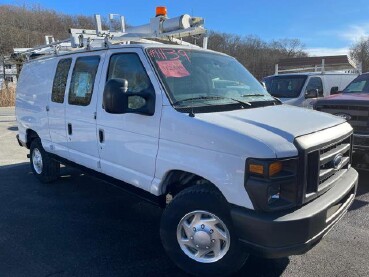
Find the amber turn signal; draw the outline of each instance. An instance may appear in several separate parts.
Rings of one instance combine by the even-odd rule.
[[[269,165],[269,176],[271,176],[275,175],[281,171],[282,169],[282,163],[280,162],[274,162]]]
[[[264,166],[259,164],[249,164],[249,172],[255,174],[263,175],[264,173]]]
[[[262,163],[262,162],[253,161],[249,163],[248,168],[249,173],[256,175],[260,175],[266,177],[270,177],[275,175],[282,171],[283,167],[283,163],[279,161],[271,162],[266,162]]]

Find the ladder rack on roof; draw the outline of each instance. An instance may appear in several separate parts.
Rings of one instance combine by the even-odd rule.
[[[14,49],[15,54],[24,57],[28,59],[40,56],[51,55],[55,55],[77,51],[86,51],[98,49],[108,48],[114,45],[136,43],[173,43],[183,45],[198,47],[199,46],[183,41],[182,38],[193,37],[203,37],[203,48],[207,48],[207,32],[204,26],[204,19],[199,17],[192,17],[186,14],[173,18],[168,18],[166,14],[157,16],[151,19],[149,23],[144,25],[132,27],[126,26],[124,17],[116,14],[109,14],[110,30],[102,30],[102,23],[100,15],[95,15],[96,30],[78,29],[70,29],[70,38],[60,41],[55,41],[52,36],[44,36],[47,44],[28,49]],[[114,28],[117,24],[116,18],[119,18],[119,31]]]
[[[339,63],[332,63],[328,64],[327,65],[325,57],[321,59],[321,64],[316,64],[313,66],[302,66],[297,68],[293,68],[283,69],[281,71],[279,64],[275,64],[275,75],[286,73],[295,73],[314,72],[323,74],[328,73],[336,73],[338,72],[351,74],[349,73],[360,74],[362,73],[362,67],[361,63],[356,63],[351,59],[347,56],[347,61],[345,64]]]

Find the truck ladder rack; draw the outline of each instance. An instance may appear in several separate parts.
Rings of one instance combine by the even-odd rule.
[[[173,18],[169,18],[165,15],[160,15],[151,19],[149,24],[138,26],[126,27],[124,17],[116,14],[109,14],[110,23],[109,30],[102,30],[102,23],[100,15],[95,15],[96,30],[80,29],[70,29],[70,38],[56,42],[53,37],[49,35],[45,36],[45,45],[27,49],[14,49],[15,55],[28,59],[32,59],[47,55],[56,55],[79,51],[87,51],[108,48],[115,45],[137,43],[167,43],[198,47],[198,45],[192,44],[183,40],[183,38],[194,37],[203,39],[203,48],[207,48],[207,32],[204,26],[204,19],[199,17],[192,17],[186,14]],[[120,30],[114,30],[116,25],[120,26]],[[116,17],[121,21],[117,24]]]
[[[310,73],[312,72],[324,74],[327,73],[346,73],[351,74],[349,73],[361,74],[362,70],[361,63],[356,63],[348,57],[346,57],[346,62],[336,62],[327,64],[326,59],[331,57],[327,57],[325,58],[321,58],[320,63],[312,62],[307,65],[300,65],[296,68],[291,68],[292,66],[284,66],[290,68],[281,69],[279,64],[275,64],[275,75],[286,73]],[[316,57],[307,57],[310,59]]]

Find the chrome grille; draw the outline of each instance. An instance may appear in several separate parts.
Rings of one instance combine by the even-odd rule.
[[[353,142],[354,148],[362,148],[366,149],[369,148],[369,137],[365,136],[362,137],[358,135],[359,136],[354,136],[354,138]]]
[[[339,105],[323,105],[315,107],[317,110],[335,115],[338,114],[346,114],[350,116],[349,122],[353,128],[355,133],[369,134],[369,106],[347,105]]]
[[[322,193],[330,187],[347,169],[350,163],[351,155],[351,146],[352,136],[348,136],[340,141],[330,145],[323,146],[323,147],[308,154],[308,169],[306,193],[306,198],[318,194]]]
[[[298,178],[301,188],[298,193],[298,199],[301,199],[301,204],[311,201],[331,188],[339,178],[340,178],[346,173],[350,166],[352,149],[353,133],[352,127],[347,123],[343,123],[333,127],[327,128],[323,130],[295,138],[295,144],[299,152],[299,169]],[[340,159],[341,161],[338,165],[337,162]],[[336,163],[334,162],[336,158]]]

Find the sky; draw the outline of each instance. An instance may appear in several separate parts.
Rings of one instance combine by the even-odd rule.
[[[347,54],[352,44],[364,37],[369,35],[369,0],[242,0],[181,0],[148,0],[120,1],[112,0],[108,1],[70,0],[59,1],[53,0],[37,0],[33,1],[9,0],[0,0],[0,4],[26,5],[39,4],[45,8],[68,14],[79,14],[88,15],[99,14],[106,16],[110,13],[120,14],[125,16],[127,22],[131,25],[139,25],[148,23],[151,17],[155,15],[155,6],[166,6],[168,10],[168,17],[174,17],[185,13],[205,18],[205,27],[210,30],[235,34],[243,36],[255,35],[266,41],[285,38],[298,38],[304,43],[306,51],[313,55],[326,55]]]

